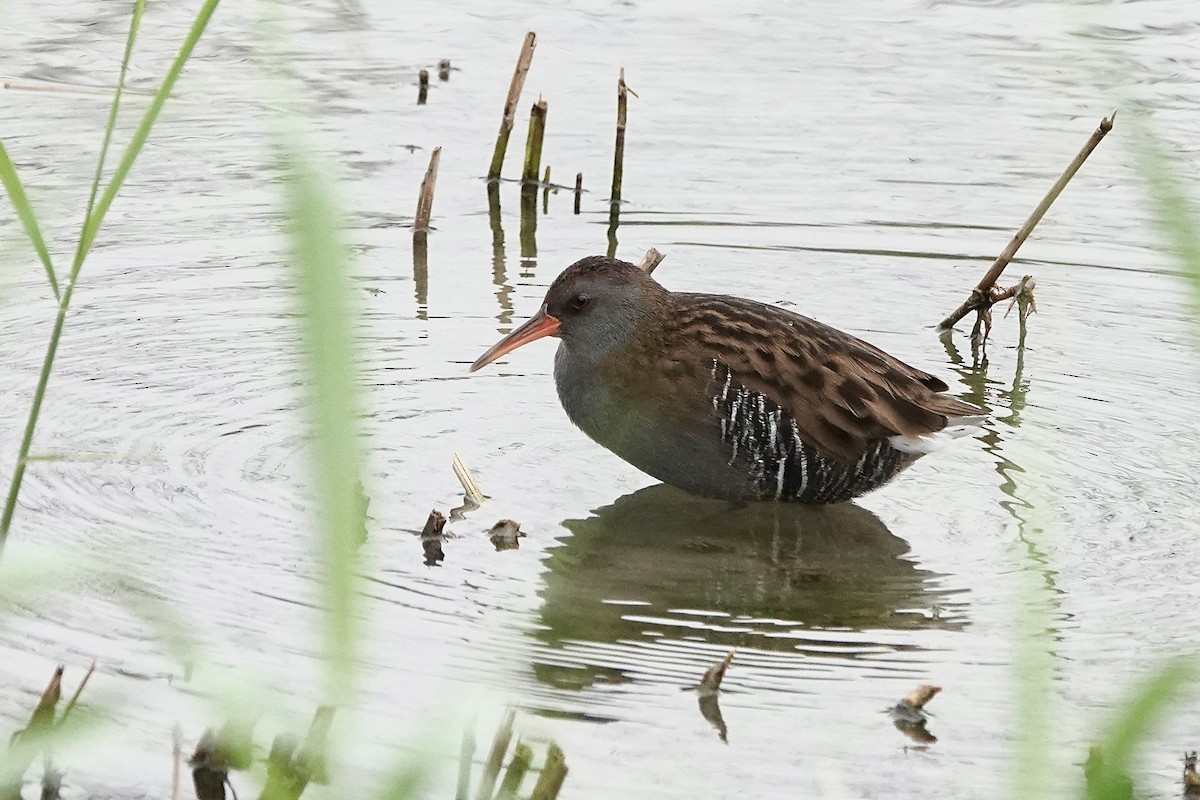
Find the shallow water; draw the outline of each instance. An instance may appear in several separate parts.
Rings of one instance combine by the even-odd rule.
[[[503,703],[526,708],[525,728],[562,744],[572,771],[562,797],[996,797],[1006,784],[1015,735],[1012,661],[1018,608],[1032,602],[1049,613],[1056,671],[1054,718],[1064,764],[1079,764],[1101,715],[1156,655],[1196,649],[1197,369],[1185,287],[1157,245],[1133,168],[1128,119],[1147,113],[1183,154],[1195,154],[1200,29],[1186,0],[1118,4],[895,3],[863,15],[842,4],[719,3],[391,3],[344,0],[294,11],[286,50],[318,144],[339,180],[355,255],[370,448],[365,723],[381,743],[479,707],[482,738]],[[221,9],[100,236],[77,293],[34,450],[61,457],[29,468],[9,553],[44,545],[120,564],[174,604],[218,664],[242,666],[303,714],[317,698],[316,568],[311,551],[295,330],[268,127],[273,109],[256,62],[258,6],[230,3]],[[727,292],[783,304],[870,339],[994,411],[985,432],[923,462],[859,504],[826,510],[731,510],[663,488],[591,443],[564,418],[551,385],[551,344],[534,345],[469,378],[465,366],[537,306],[548,282],[570,261],[605,248],[617,68],[640,96],[631,100],[618,254],[634,261],[651,245],[669,254],[655,276],[673,289]],[[121,697],[123,736],[73,763],[68,789],[127,797],[164,794],[171,724],[182,719],[189,744],[210,719],[151,628],[127,611],[105,581],[82,579],[10,616],[0,631],[0,730],[19,728],[56,661],[77,674],[96,658],[95,698]],[[0,90],[4,141],[27,183],[60,263],[67,260],[107,108],[107,95],[49,89],[110,86],[124,41],[126,4],[9,4],[0,23],[1,78],[44,88]],[[959,302],[1102,116],[1121,105],[1117,123],[1009,270],[1037,275],[1039,309],[1019,350],[1016,320],[998,318],[985,369],[975,368],[963,334],[946,350],[931,327]],[[563,185],[581,170],[588,190],[579,217],[562,190],[522,242],[516,184],[502,185],[501,241],[489,220],[484,173],[520,38],[530,28],[540,33],[506,173],[515,174],[528,104],[540,93],[550,104],[544,160]],[[10,215],[0,218],[7,270],[0,272],[0,453],[14,454],[54,309],[42,274]],[[456,524],[441,567],[425,567],[415,535],[430,508],[458,505],[450,454],[461,452],[492,502]],[[151,3],[130,76],[133,88],[152,89],[188,25],[191,4]],[[1200,719],[1172,717],[1136,777],[1152,796],[1177,796],[1178,752],[1200,744]],[[939,741],[917,748],[880,712],[922,681],[943,685],[929,728]],[[414,269],[408,226],[431,147],[444,146],[426,272]],[[687,688],[731,647],[737,648],[716,719]],[[522,521],[521,548],[497,553],[483,532],[500,516]],[[444,57],[456,68],[418,108],[414,75]],[[126,135],[146,100],[128,98]],[[1017,595],[1027,574],[1039,591]]]

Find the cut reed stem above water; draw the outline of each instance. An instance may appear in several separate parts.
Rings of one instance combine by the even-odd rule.
[[[525,155],[524,168],[522,174],[522,183],[527,186],[534,185],[538,182],[548,108],[548,102],[540,98],[531,108]]]
[[[425,237],[429,231],[441,151],[440,145],[432,151],[428,167],[421,184],[414,220],[413,234],[415,239]]]

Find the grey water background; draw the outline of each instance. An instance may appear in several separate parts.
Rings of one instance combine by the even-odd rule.
[[[1019,723],[1012,710],[1014,620],[1023,601],[1048,608],[1056,669],[1053,716],[1068,788],[1103,712],[1155,656],[1196,649],[1198,386],[1192,310],[1173,263],[1157,246],[1120,119],[1009,270],[1037,275],[1039,313],[1020,352],[1014,319],[998,320],[985,371],[973,368],[964,335],[948,353],[931,327],[961,299],[1103,115],[1128,98],[1188,155],[1196,153],[1200,29],[1192,3],[899,2],[890,4],[602,2],[402,3],[342,1],[292,8],[284,49],[318,147],[335,174],[353,248],[370,448],[365,727],[381,745],[433,728],[453,739],[468,709],[481,714],[481,737],[505,703],[525,708],[524,730],[559,741],[572,770],[562,797],[993,797],[1002,792]],[[101,234],[79,285],[34,451],[45,456],[28,472],[9,553],[47,546],[135,573],[176,606],[215,664],[243,667],[304,715],[316,700],[316,590],[293,313],[269,126],[276,110],[261,78],[258,4],[227,3],[219,11]],[[466,364],[537,307],[547,284],[572,260],[604,249],[618,68],[640,97],[631,99],[619,255],[634,261],[651,245],[669,254],[655,276],[672,289],[726,292],[777,303],[843,328],[947,380],[956,392],[993,410],[986,432],[931,457],[859,504],[823,512],[728,511],[666,490],[590,442],[565,420],[551,386],[551,344],[533,345],[468,378]],[[97,659],[96,698],[119,698],[121,732],[68,763],[77,793],[162,796],[169,774],[170,726],[179,719],[190,744],[210,719],[154,633],[101,586],[73,585],[5,617],[0,628],[0,730],[19,728],[57,661],[78,672]],[[3,134],[63,262],[85,197],[128,20],[128,4],[67,1],[0,7],[0,74],[42,88],[0,90]],[[544,158],[561,184],[584,172],[584,213],[561,191],[538,220],[535,253],[519,239],[517,187],[502,186],[503,244],[496,248],[482,181],[515,57],[525,31],[540,33],[505,174],[516,175],[528,107],[540,93],[550,104]],[[14,456],[55,305],[15,220],[5,211],[0,298],[0,457]],[[415,535],[430,508],[458,505],[450,455],[463,453],[492,502],[457,524],[440,568],[425,567]],[[190,22],[191,3],[151,3],[129,78],[133,89],[152,90]],[[1153,743],[1138,781],[1154,796],[1176,796],[1180,751],[1200,744],[1200,718],[1179,714]],[[936,744],[916,748],[880,712],[920,681],[946,687],[931,706]],[[443,146],[426,276],[414,273],[409,224],[431,147]],[[684,690],[732,646],[739,650],[720,701],[726,742]],[[496,553],[483,531],[500,516],[520,520],[521,549]],[[415,73],[445,57],[455,72],[416,107]],[[147,100],[129,96],[121,129],[127,134]],[[1027,572],[1043,591],[1018,594]]]

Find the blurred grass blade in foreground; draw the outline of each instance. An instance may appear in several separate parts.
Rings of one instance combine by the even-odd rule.
[[[355,364],[349,292],[344,271],[348,253],[341,240],[329,182],[319,175],[294,132],[282,136],[283,160],[287,170],[285,196],[291,263],[296,275],[296,292],[313,443],[312,457],[315,498],[320,517],[318,551],[325,574],[325,661],[328,672],[327,702],[334,704],[352,695],[354,653],[358,639],[355,628],[357,549],[364,523],[360,491],[361,460],[359,431],[358,380]]]

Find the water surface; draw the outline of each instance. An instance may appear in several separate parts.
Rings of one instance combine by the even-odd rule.
[[[1189,307],[1173,263],[1156,248],[1121,118],[1009,270],[1038,276],[1038,307],[1021,350],[1014,318],[1000,320],[981,369],[961,333],[947,350],[931,327],[958,303],[1104,114],[1147,115],[1186,153],[1194,153],[1200,30],[1183,0],[1116,4],[906,2],[867,10],[841,4],[586,2],[318,3],[293,12],[285,49],[318,146],[337,177],[353,249],[371,451],[366,718],[387,743],[429,717],[457,720],[458,706],[525,708],[528,729],[560,741],[571,767],[565,797],[995,797],[1005,784],[1017,723],[1012,710],[1014,618],[1024,601],[1048,607],[1056,668],[1054,715],[1065,759],[1081,762],[1093,724],[1154,656],[1194,648],[1199,389]],[[306,714],[317,695],[316,593],[295,330],[268,127],[273,107],[256,66],[257,7],[231,2],[221,9],[102,233],[78,290],[34,450],[59,457],[30,467],[13,535],[13,553],[38,543],[121,564],[174,604],[219,664],[244,666]],[[948,381],[955,392],[994,411],[985,432],[923,462],[859,504],[824,510],[731,509],[661,487],[593,444],[566,421],[552,389],[550,344],[534,345],[469,378],[465,365],[537,307],[547,285],[567,263],[605,248],[617,69],[632,87],[618,255],[635,261],[651,245],[669,254],[655,275],[672,289],[731,293],[781,304],[857,334]],[[84,581],[11,616],[0,631],[0,729],[18,728],[56,661],[78,670],[97,659],[96,696],[121,698],[125,735],[70,772],[75,787],[119,796],[162,795],[174,720],[193,742],[208,719],[155,635],[101,584]],[[34,197],[60,263],[67,260],[108,104],[104,93],[0,90],[4,140]],[[0,32],[4,80],[80,88],[112,85],[127,23],[125,3],[9,4]],[[579,217],[566,190],[552,196],[533,237],[521,237],[517,186],[501,186],[499,225],[489,220],[484,173],[517,47],[528,29],[541,36],[518,119],[539,93],[550,102],[544,161],[564,185],[582,170],[587,191]],[[0,218],[8,269],[0,299],[0,454],[15,454],[54,306],[11,216]],[[457,524],[441,567],[426,567],[415,536],[429,510],[459,504],[449,458],[461,452],[493,501]],[[134,89],[152,89],[190,21],[191,3],[152,3],[130,74]],[[1171,720],[1137,778],[1155,796],[1176,796],[1177,752],[1200,741],[1196,715]],[[938,683],[932,746],[916,747],[880,712],[920,682]],[[414,269],[409,224],[431,147],[444,147],[426,269]],[[687,688],[730,648],[738,648],[715,718]],[[456,69],[418,108],[414,75],[445,57]],[[522,522],[520,549],[497,552],[484,532],[501,516]],[[131,96],[122,128],[127,134],[146,100]],[[1019,596],[1020,576],[1033,573],[1041,593]],[[507,174],[525,137],[519,121]]]

